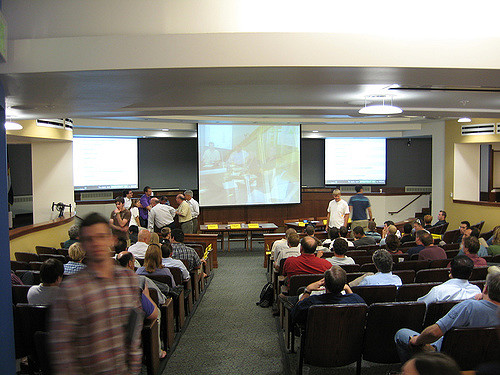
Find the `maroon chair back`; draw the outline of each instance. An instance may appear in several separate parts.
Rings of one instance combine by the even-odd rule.
[[[429,268],[447,268],[447,267],[451,260],[449,259],[440,259],[436,260],[431,260],[430,263]]]
[[[31,269],[29,264],[28,262],[16,261],[10,261],[11,269],[12,271],[23,270],[27,270]]]
[[[450,250],[456,250],[460,248],[460,243],[448,243],[442,246],[441,246],[445,251]]]
[[[391,272],[394,273],[392,274],[399,276],[402,281],[403,284],[409,284],[414,283],[415,277],[415,271],[413,270],[396,270]]]
[[[353,272],[351,273],[347,273],[347,283],[349,283],[359,277],[365,274],[364,272]]]
[[[488,267],[475,267],[472,272],[471,277],[470,276],[469,280],[475,280],[473,281],[480,280],[486,280],[486,277],[488,273]]]
[[[289,282],[288,295],[292,296],[297,295],[297,290],[301,287],[305,287],[311,283],[320,280],[325,275],[321,274],[304,274],[300,275],[294,275],[290,277]]]
[[[376,286],[357,286],[352,288],[353,293],[355,293],[362,297],[366,304],[370,305],[374,303],[389,302],[394,302],[396,298],[397,291],[397,287],[393,285],[378,285]]]
[[[377,273],[378,271],[374,263],[366,263],[360,266],[360,272],[370,272]]]
[[[443,241],[447,244],[455,243],[460,235],[460,230],[458,229],[455,230],[447,231],[443,234]]]
[[[152,280],[156,281],[169,285],[169,287],[172,287],[173,284],[172,283],[170,276],[164,275],[148,275],[147,277],[151,279]]]
[[[172,267],[168,267],[168,268],[173,276],[174,278],[174,280],[177,286],[179,286],[183,285],[182,274],[182,272],[180,268]]]
[[[359,264],[346,264],[344,265],[340,265],[340,267],[344,269],[347,272],[345,273],[360,272],[360,268],[361,268]]]
[[[396,299],[397,302],[416,301],[420,297],[425,295],[435,286],[440,285],[440,283],[414,283],[412,284],[405,284],[399,287]]]
[[[446,256],[447,254],[447,259],[451,259],[450,260],[454,258],[454,257],[458,255],[459,251],[460,250],[445,250]]]
[[[461,302],[462,301],[446,301],[444,302],[436,302],[430,303],[427,307],[427,311],[422,329],[423,329],[435,323],[440,319],[447,314],[452,307]]]
[[[301,346],[299,356],[299,374],[302,373],[303,364],[322,367],[338,367],[347,365],[356,362],[360,359],[367,308],[366,304],[355,304],[351,305],[316,305],[309,308],[306,327],[305,331],[301,338]],[[342,321],[342,325],[337,323]]]
[[[12,303],[15,304],[23,303],[26,304],[28,303],[27,296],[29,288],[30,290],[31,285],[12,285]]]
[[[40,246],[35,246],[36,253],[39,255],[46,254],[57,254],[57,252],[56,248],[52,247]]]
[[[369,306],[363,344],[363,359],[371,362],[380,363],[396,363],[400,362],[397,352],[394,340],[394,336],[397,331],[402,328],[408,328],[419,331],[424,319],[426,308],[425,303],[417,302],[397,302],[393,303],[377,303]]]
[[[410,260],[402,262],[394,263],[393,268],[393,270],[414,270],[416,273],[420,270],[429,268],[429,261],[427,260]]]
[[[366,263],[371,263],[373,262],[372,257],[373,256],[367,255],[363,256],[352,256],[352,257],[356,264],[362,265]],[[347,254],[346,255],[347,257]]]
[[[40,260],[40,261],[44,262],[45,261],[52,258],[52,259],[56,259],[60,261],[60,262],[64,264],[67,263],[66,257],[62,255],[54,254],[41,254],[40,256],[39,254]]]
[[[40,261],[38,254],[27,252],[15,252],[15,257],[17,261],[27,262],[28,263],[31,261]]]
[[[443,282],[449,280],[450,269],[446,268],[436,268],[434,269],[427,269],[421,270],[416,273],[415,279],[415,283],[439,282]]]
[[[366,250],[364,249],[359,249],[355,250],[348,250],[345,254],[345,256],[354,257],[363,256],[367,256],[368,254]]]

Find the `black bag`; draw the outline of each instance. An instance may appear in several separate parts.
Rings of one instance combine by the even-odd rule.
[[[271,307],[274,301],[274,289],[272,283],[268,282],[263,288],[260,294],[260,301],[256,303],[258,305],[264,308]]]

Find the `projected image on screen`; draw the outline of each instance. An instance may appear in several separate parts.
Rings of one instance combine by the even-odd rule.
[[[240,125],[199,124],[198,128],[199,172],[199,194],[200,204],[204,206],[270,204],[300,203],[300,126]]]
[[[125,189],[127,188],[134,189],[138,188],[138,180],[137,139],[117,138],[75,137],[73,140],[73,163],[74,185],[75,190],[90,190]]]
[[[386,139],[372,138],[325,138],[325,185],[348,184],[386,184]]]

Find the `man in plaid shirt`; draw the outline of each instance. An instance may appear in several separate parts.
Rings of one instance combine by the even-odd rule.
[[[80,228],[80,240],[88,259],[88,267],[61,283],[60,294],[53,305],[51,313],[49,339],[51,354],[51,364],[55,374],[138,374],[141,368],[142,351],[140,347],[142,322],[139,282],[137,277],[132,271],[115,265],[110,253],[114,240],[107,220],[94,212],[84,219]],[[130,324],[129,318],[138,315],[137,324]]]
[[[200,268],[202,261],[194,249],[185,245],[184,243],[184,233],[179,229],[174,229],[172,232],[172,245],[173,251],[171,257],[175,259],[186,260],[189,262],[189,271]]]

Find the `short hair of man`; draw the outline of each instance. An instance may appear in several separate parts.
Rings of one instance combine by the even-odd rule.
[[[424,223],[426,224],[430,224],[432,222],[433,218],[431,215],[425,215],[424,218]]]
[[[165,258],[169,258],[171,255],[173,251],[172,245],[171,245],[170,241],[166,240],[161,246],[162,257]]]
[[[122,238],[117,238],[116,241],[114,248],[115,253],[118,254],[123,251],[126,251],[128,247],[128,244],[126,239]]]
[[[421,231],[423,232],[418,236],[423,245],[427,247],[428,246],[430,246],[434,242],[433,238],[431,234],[425,231]]]
[[[420,227],[423,227],[422,223],[420,219],[415,219],[413,223],[414,227],[416,225]]]
[[[300,241],[301,247],[304,252],[308,254],[313,254],[315,251],[317,247],[317,243],[313,237],[307,236],[306,236]]]
[[[406,234],[411,234],[413,228],[411,224],[409,223],[405,223],[403,227],[403,233]]]
[[[400,245],[400,241],[398,237],[394,234],[388,234],[386,237],[385,241],[386,247],[389,251],[393,251],[394,252],[397,250]]]
[[[178,198],[184,201],[185,200],[186,200],[185,196],[183,194],[179,194],[175,197]]]
[[[305,227],[306,234],[310,236],[314,235],[315,231],[315,229],[313,225],[309,224]]]
[[[142,242],[149,243],[151,239],[151,232],[146,229],[143,229],[139,231],[138,236],[138,242]]]
[[[143,190],[144,194],[145,193],[152,188],[149,186],[145,186]]]
[[[337,188],[333,190],[332,195],[335,195],[333,196],[337,195],[341,194],[341,193],[340,189]]]
[[[390,220],[386,221],[383,223],[387,226],[392,225],[394,225],[394,222]]]
[[[339,237],[339,232],[337,228],[335,227],[329,228],[328,235],[331,240],[333,240]]]
[[[397,227],[394,225],[392,224],[387,227],[388,234],[396,234],[397,232]]]
[[[356,185],[355,187],[355,191],[358,193],[363,189],[362,185]]]
[[[447,215],[446,211],[442,210],[441,210],[438,212],[442,213],[443,216],[446,220]]]
[[[64,272],[64,267],[62,263],[58,259],[50,258],[42,263],[40,270],[40,278],[42,283],[49,284],[55,283],[60,276],[61,278]]]
[[[365,234],[363,228],[360,226],[355,227],[353,230],[352,230],[355,235],[359,235],[363,236]]]
[[[138,225],[133,225],[129,227],[129,233],[138,234],[139,230],[140,229],[136,226]]]
[[[162,203],[162,204],[166,202],[168,202],[168,197],[164,195],[160,197],[160,203]]]
[[[95,212],[91,213],[84,218],[80,224],[79,233],[81,237],[81,235],[84,228],[92,226],[96,224],[104,224],[109,227],[109,221],[100,214]]]
[[[418,373],[418,374],[433,375],[460,375],[461,373],[460,369],[454,359],[440,352],[423,352],[416,354],[413,358],[415,367]]]
[[[162,237],[166,238],[171,232],[171,228],[169,227],[165,227],[161,229],[161,233]]]
[[[124,198],[127,194],[128,195],[129,192],[133,190],[127,189],[129,190],[123,190],[122,195]]]
[[[79,226],[77,225],[73,225],[69,228],[68,232],[69,238],[73,240],[76,240],[79,234]]]
[[[348,230],[347,227],[343,226],[342,225],[339,229],[339,233],[340,237],[342,237],[346,238],[348,234]]]
[[[152,199],[151,197],[150,204],[155,205],[160,203],[160,201],[157,197],[153,197]]]
[[[465,224],[466,225],[466,229],[468,229],[472,226],[471,225],[469,221],[461,221],[461,224]]]
[[[183,243],[184,241],[184,234],[181,229],[175,228],[177,229],[172,230],[172,236],[176,242]]]
[[[464,248],[468,249],[469,253],[473,254],[477,254],[480,248],[479,240],[475,237],[470,236],[464,238]]]
[[[348,245],[347,241],[341,238],[339,238],[335,240],[333,244],[333,250],[335,254],[340,255],[344,255],[348,250]]]
[[[494,273],[489,273],[486,278],[487,293],[489,298],[494,301],[496,302],[500,302],[500,272],[496,272]]]
[[[193,195],[193,191],[191,190],[186,190],[185,192],[184,190],[184,195],[188,195],[192,197]]]
[[[71,260],[76,262],[80,262],[81,260],[85,258],[86,253],[79,242],[76,242],[71,245],[68,250],[68,255]]]
[[[375,252],[372,256],[373,263],[374,263],[378,271],[382,273],[387,273],[391,271],[392,269],[393,264],[393,260],[392,256],[388,251],[384,249],[382,249],[375,251]]]
[[[343,289],[347,281],[346,271],[337,265],[338,266],[333,266],[329,269],[325,271],[324,276],[325,282],[325,286],[328,292],[336,294],[340,293]]]
[[[285,236],[287,240],[289,236],[294,233],[298,233],[297,232],[294,228],[288,228],[285,233]]]
[[[368,227],[369,231],[373,231],[372,232],[376,231],[376,223],[373,221],[369,221],[368,223]]]
[[[474,266],[474,262],[468,256],[464,255],[458,255],[453,258],[451,262],[451,274],[453,278],[460,279],[468,280],[472,273]]]
[[[133,260],[133,254],[129,252],[125,252],[122,254],[118,254],[117,259],[117,260],[122,267],[128,267],[129,262]]]
[[[472,237],[479,238],[480,232],[478,228],[477,227],[474,227],[470,228],[470,236]]]
[[[298,246],[300,242],[300,238],[299,234],[296,233],[292,233],[288,238],[288,240],[287,241],[290,247],[294,247]]]
[[[121,196],[117,196],[119,197],[116,197],[114,201],[115,203],[119,202],[123,204],[125,203],[124,198]]]

